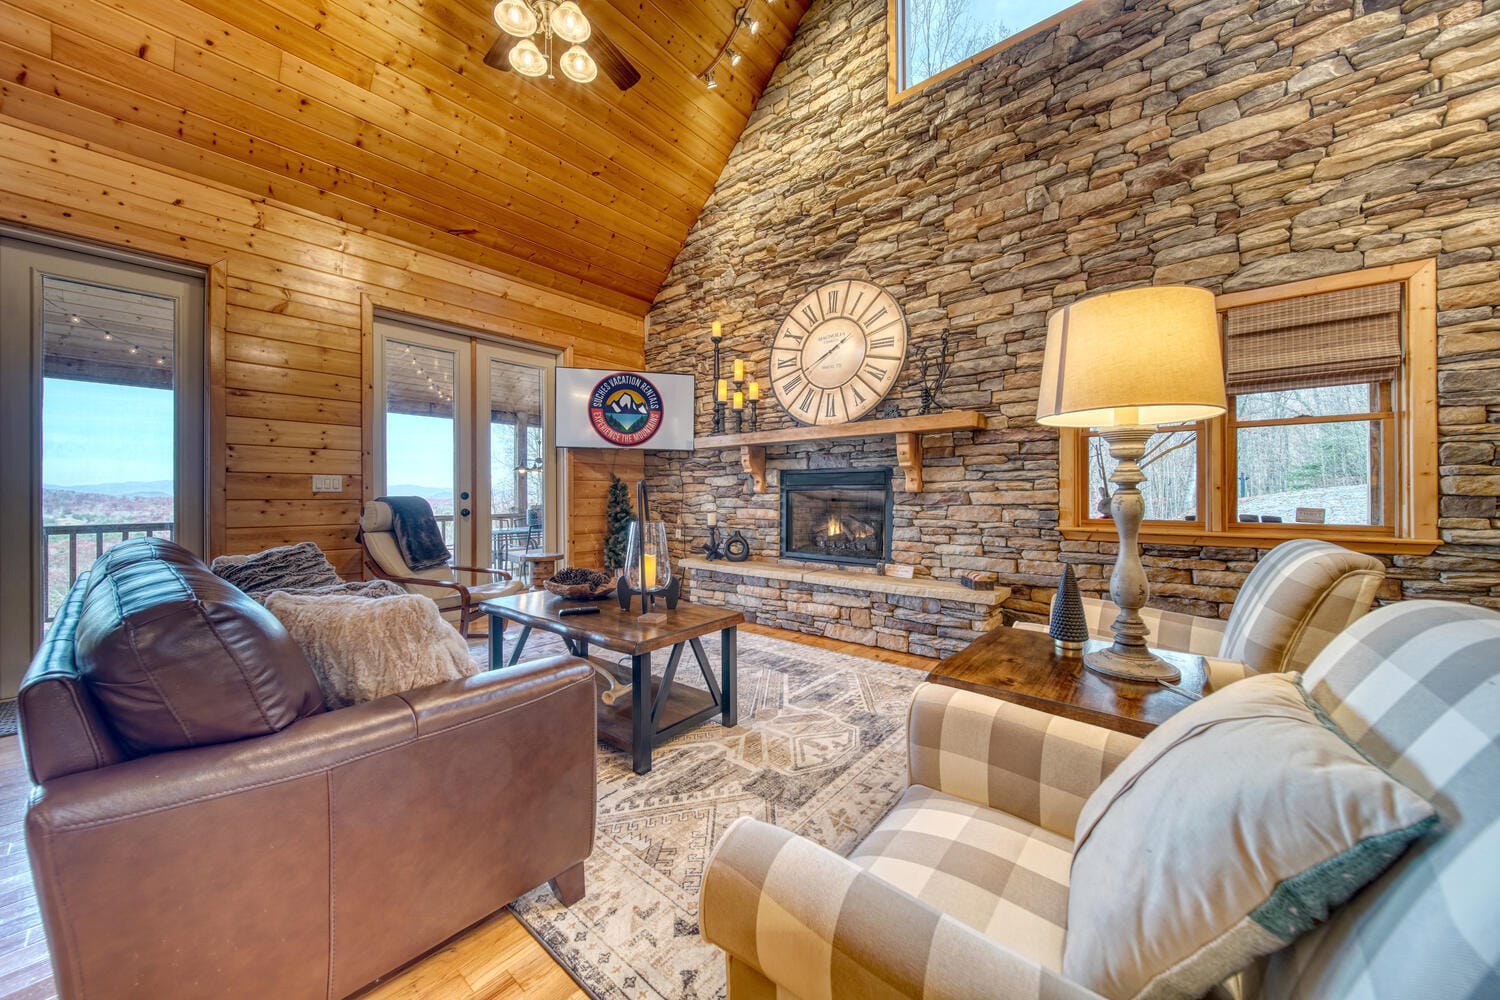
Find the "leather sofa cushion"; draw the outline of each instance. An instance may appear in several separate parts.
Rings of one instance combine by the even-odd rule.
[[[122,543],[94,564],[76,632],[75,656],[79,671],[126,752],[133,756],[171,749],[219,743],[277,732],[298,719],[324,710],[316,679],[303,653],[276,618],[241,591],[215,575],[186,549],[166,539],[144,538]]]

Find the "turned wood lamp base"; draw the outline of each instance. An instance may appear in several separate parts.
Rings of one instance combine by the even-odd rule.
[[[1111,457],[1118,462],[1109,479],[1116,487],[1110,501],[1111,514],[1119,536],[1118,554],[1110,583],[1111,600],[1122,610],[1112,626],[1114,641],[1110,647],[1084,654],[1085,667],[1103,675],[1119,679],[1148,683],[1177,681],[1181,675],[1177,669],[1146,648],[1148,630],[1139,613],[1149,595],[1149,586],[1140,559],[1139,532],[1144,516],[1144,501],[1138,487],[1146,478],[1138,464],[1156,427],[1138,425],[1101,428],[1098,433],[1108,445]]]

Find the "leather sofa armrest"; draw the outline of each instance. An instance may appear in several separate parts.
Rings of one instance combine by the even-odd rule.
[[[914,692],[907,724],[910,783],[923,785],[1007,813],[1071,838],[1083,802],[1140,741],[1134,737],[972,692],[937,684],[922,684]]]
[[[1097,995],[979,933],[810,840],[754,819],[741,818],[730,825],[708,862],[700,895],[701,936],[738,961],[795,997],[909,997],[927,1000],[978,1000],[984,998],[1083,1000]]]
[[[416,739],[417,728],[411,709],[398,695],[302,719],[274,734],[234,742],[153,754],[105,768],[68,775],[48,782],[34,800],[27,824],[51,831],[95,826],[214,798],[232,795],[315,774]]]
[[[559,656],[526,662],[511,668],[487,671],[468,678],[427,686],[395,696],[408,705],[415,719],[419,737],[440,732],[492,715],[522,708],[571,684],[584,683],[592,685],[593,669],[587,662],[571,656]]]

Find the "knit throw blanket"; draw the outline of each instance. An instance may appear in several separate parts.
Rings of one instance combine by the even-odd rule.
[[[213,560],[210,567],[213,572],[261,603],[273,592],[350,595],[380,597],[405,594],[404,588],[388,581],[344,582],[338,575],[320,548],[312,541],[272,548],[255,554],[221,556]]]
[[[414,572],[447,564],[452,557],[445,543],[429,502],[425,498],[417,496],[377,497],[392,509],[394,532],[398,548],[408,567]]]

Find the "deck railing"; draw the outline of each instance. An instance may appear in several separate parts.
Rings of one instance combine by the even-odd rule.
[[[45,621],[51,623],[67,593],[80,574],[90,568],[97,559],[112,546],[132,537],[172,537],[174,525],[170,522],[135,522],[127,523],[60,525],[43,525],[43,568],[47,589]]]

